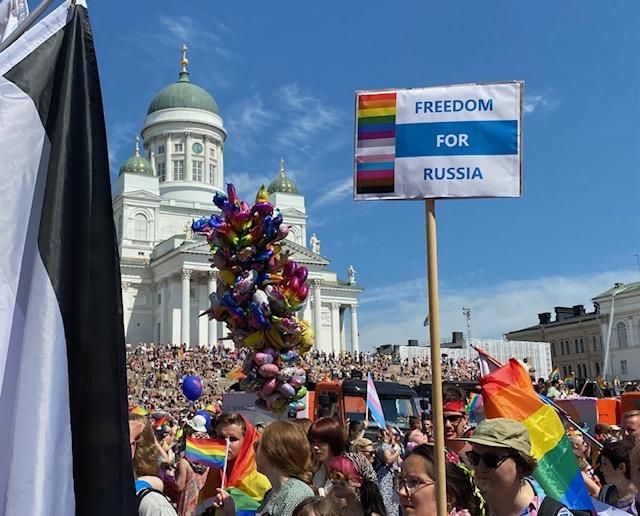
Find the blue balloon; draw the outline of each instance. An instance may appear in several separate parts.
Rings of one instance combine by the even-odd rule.
[[[184,377],[182,384],[182,390],[185,397],[191,401],[195,401],[200,398],[203,392],[202,381],[198,376],[188,375]]]
[[[210,412],[206,410],[203,409],[199,409],[195,414],[195,415],[199,415],[203,417],[206,421],[205,425],[208,431],[211,431],[212,416]]]

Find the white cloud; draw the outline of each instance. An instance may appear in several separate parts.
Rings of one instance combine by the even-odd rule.
[[[186,16],[181,16],[173,18],[162,16],[160,20],[161,25],[170,33],[172,37],[180,42],[184,42],[185,43],[193,40],[194,33],[196,30],[194,20]]]
[[[327,187],[327,191],[319,197],[313,202],[312,209],[315,210],[323,206],[339,201],[352,195],[353,191],[353,178],[350,176],[342,180],[335,182]]]
[[[247,154],[255,147],[257,135],[271,123],[277,117],[274,112],[266,108],[260,94],[255,94],[252,98],[244,101],[242,103],[231,109],[227,121],[233,140],[233,150],[243,154]]]
[[[586,276],[552,276],[526,280],[508,281],[483,289],[472,287],[453,290],[441,289],[440,300],[441,335],[443,340],[449,340],[452,331],[466,331],[461,307],[469,307],[471,311],[471,337],[488,338],[500,338],[505,333],[537,324],[537,313],[552,311],[554,306],[570,306],[582,303],[588,310],[592,310],[591,299],[620,281],[633,281],[637,275],[636,271],[622,270],[605,272]],[[417,339],[422,342],[426,340],[427,329],[422,325],[427,311],[425,278],[417,278],[396,284],[390,284],[364,291],[361,300],[360,342],[362,348],[369,349],[382,344],[406,344],[408,339]]]
[[[269,178],[267,175],[258,173],[251,173],[243,171],[235,172],[225,172],[225,182],[234,184],[240,198],[245,200],[250,204],[252,204],[256,194],[261,185],[269,186],[270,181],[274,178]]]
[[[526,114],[531,114],[537,111],[549,112],[555,110],[559,106],[560,102],[552,98],[548,95],[525,95],[525,99],[524,110]]]
[[[337,111],[325,105],[317,98],[309,94],[304,94],[296,83],[282,86],[279,93],[282,100],[287,122],[280,132],[277,140],[279,144],[285,147],[292,147],[305,152],[309,151],[314,138],[320,133],[336,126],[339,120],[339,115]]]
[[[129,121],[119,122],[109,126],[108,131],[108,146],[109,164],[111,176],[117,176],[120,167],[124,161],[134,154],[135,146],[135,138],[138,133],[136,126],[133,122]]]

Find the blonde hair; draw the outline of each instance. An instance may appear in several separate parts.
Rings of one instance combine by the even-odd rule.
[[[129,420],[134,421],[140,421],[144,423],[144,429],[141,434],[137,437],[135,453],[133,457],[133,468],[136,476],[158,476],[160,469],[159,465],[160,453],[156,445],[154,433],[152,425],[147,417],[135,414],[129,414]]]
[[[366,438],[360,438],[355,440],[354,440],[351,445],[351,451],[356,453],[360,453],[364,451],[364,449],[374,444],[370,439]]]
[[[260,440],[260,451],[266,458],[270,464],[285,475],[291,478],[296,478],[310,484],[311,480],[311,451],[308,439],[299,425],[286,421],[275,421],[265,427]]]

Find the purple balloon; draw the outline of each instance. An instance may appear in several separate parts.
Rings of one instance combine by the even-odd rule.
[[[184,377],[182,384],[182,389],[183,393],[187,399],[191,401],[195,401],[199,399],[203,393],[203,389],[201,380],[198,376],[192,375],[188,375]]]

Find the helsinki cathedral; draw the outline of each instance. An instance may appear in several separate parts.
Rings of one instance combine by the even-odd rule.
[[[125,161],[113,186],[113,208],[120,258],[126,343],[155,342],[210,347],[218,343],[228,345],[226,325],[199,315],[209,307],[208,294],[215,290],[217,270],[211,268],[209,246],[204,238],[190,231],[191,220],[220,212],[212,202],[215,191],[225,192],[224,171],[224,149],[227,133],[218,105],[211,95],[191,81],[185,47],[183,46],[178,80],[159,91],[150,102],[141,132],[142,141],[136,138],[134,155]],[[350,265],[346,280],[339,279],[337,273],[328,269],[330,260],[320,253],[320,242],[315,234],[307,236],[305,199],[287,173],[282,159],[278,171],[274,165],[275,177],[268,187],[269,199],[283,214],[284,222],[292,226],[284,246],[296,261],[308,268],[309,298],[300,316],[312,323],[316,337],[316,349],[326,352],[358,351],[358,297],[363,289],[356,284],[355,271]]]

